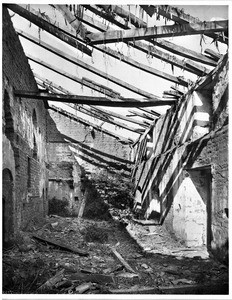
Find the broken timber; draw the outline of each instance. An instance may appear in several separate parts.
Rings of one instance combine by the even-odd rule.
[[[81,256],[87,256],[89,255],[88,252],[82,250],[77,248],[73,248],[65,245],[61,243],[54,240],[49,239],[35,235],[32,236],[32,237],[37,240],[41,242],[50,244],[64,250],[78,254]]]
[[[212,21],[197,23],[189,23],[178,25],[171,25],[152,27],[136,29],[126,30],[121,30],[109,31],[105,33],[101,33],[97,34],[98,33],[88,34],[87,36],[91,44],[99,44],[116,42],[127,41],[131,41],[144,39],[155,38],[161,38],[200,34],[215,32],[223,32],[228,30],[228,20],[224,21]]]
[[[26,9],[25,9],[19,5],[13,4],[7,4],[7,7],[24,18],[46,31],[58,38],[64,42],[77,49],[90,56],[91,56],[92,51],[86,46],[77,41],[77,39],[71,36],[64,32],[59,28],[52,24],[37,16]]]
[[[103,97],[99,97],[79,95],[52,94],[44,92],[37,93],[35,92],[27,92],[23,91],[15,90],[15,96],[22,98],[41,100],[54,101],[73,103],[81,104],[98,105],[102,106],[121,107],[132,107],[132,106],[136,107],[143,106],[141,107],[153,106],[157,106],[170,105],[175,104],[175,100],[169,100],[165,101],[161,100],[157,100],[156,98],[144,99],[140,100],[132,98],[124,98],[123,100],[119,99],[115,100],[116,99],[110,99]]]
[[[67,277],[68,279],[72,281],[76,280],[78,281],[83,280],[87,282],[110,284],[115,284],[115,282],[114,277],[110,275],[96,274],[87,274],[79,272],[75,273],[68,276]]]
[[[113,253],[120,261],[123,265],[129,272],[136,273],[132,268],[124,259],[118,252],[114,247],[110,247],[110,248]]]
[[[28,34],[20,30],[17,30],[18,33],[25,38],[38,45],[49,51],[62,58],[82,68],[95,74],[124,88],[138,94],[148,98],[152,98],[157,96],[140,89],[117,78],[89,65],[81,60],[58,49]]]
[[[63,269],[60,271],[54,276],[48,280],[38,288],[38,291],[41,292],[44,290],[53,288],[56,284],[62,280],[64,276],[64,269]]]

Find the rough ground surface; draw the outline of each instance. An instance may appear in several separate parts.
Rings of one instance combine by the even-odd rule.
[[[131,221],[126,229],[120,222],[112,220],[106,221],[96,221],[85,219],[70,218],[51,216],[46,218],[46,223],[40,228],[31,226],[30,230],[22,233],[17,246],[3,252],[3,293],[24,294],[48,293],[57,294],[76,294],[80,293],[91,294],[115,294],[119,293],[142,294],[228,294],[228,268],[208,257],[204,250],[195,251],[185,248],[158,227],[141,226]],[[60,242],[74,249],[80,249],[88,252],[89,256],[81,256],[75,253],[66,251],[54,246],[42,243],[32,238],[32,234]],[[136,273],[129,272],[111,250],[112,245]],[[41,287],[46,282],[61,271],[60,276]],[[140,243],[136,243],[135,238]],[[133,237],[129,235],[128,230]]]

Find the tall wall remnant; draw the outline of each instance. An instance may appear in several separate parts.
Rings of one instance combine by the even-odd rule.
[[[139,210],[145,218],[151,218],[156,220],[157,224],[161,224],[174,233],[189,246],[199,246],[206,245],[210,251],[222,259],[227,251],[228,239],[228,103],[228,55],[225,55],[219,62],[216,68],[208,75],[193,86],[189,90],[179,101],[177,105],[170,108],[165,115],[161,116],[141,137],[133,149],[135,166],[132,172],[133,181],[135,185],[135,210]]]
[[[17,231],[27,226],[29,222],[36,218],[42,218],[47,212],[46,196],[47,184],[47,172],[46,165],[47,161],[46,146],[46,110],[43,102],[38,102],[32,99],[27,100],[14,97],[14,90],[38,91],[36,82],[25,55],[18,37],[14,30],[10,17],[6,8],[3,5],[3,34],[2,38],[3,54],[3,60],[2,110],[3,130],[2,134],[3,162],[2,168],[3,172],[3,227],[4,243],[9,243],[14,237]]]
[[[129,144],[125,142],[125,139],[120,142],[109,132],[91,123],[63,110],[63,109],[52,106],[49,110],[48,127],[48,146],[49,168],[49,198],[63,199],[69,201],[69,207],[74,214],[78,214],[81,208],[80,207],[83,200],[86,188],[86,179],[90,179],[100,173],[108,174],[112,176],[120,174],[125,178],[129,178],[131,169],[130,153],[131,149]]]

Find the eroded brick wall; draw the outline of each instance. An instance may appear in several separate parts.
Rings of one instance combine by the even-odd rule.
[[[45,197],[48,184],[46,165],[47,161],[46,146],[46,111],[44,107],[44,103],[31,99],[22,99],[14,97],[14,90],[32,91],[37,92],[37,86],[28,62],[18,37],[13,27],[8,11],[3,4],[3,34],[2,38],[3,72],[2,98],[3,116],[3,169],[9,169],[13,177],[13,195],[11,200],[13,203],[12,220],[15,233],[19,229],[25,228],[32,221],[43,217],[47,211],[47,206]]]

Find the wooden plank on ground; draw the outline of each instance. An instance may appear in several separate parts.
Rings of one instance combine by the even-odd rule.
[[[136,273],[133,269],[124,259],[120,254],[114,247],[110,247],[110,248],[113,253],[119,260],[123,265],[129,272]]]
[[[62,270],[55,274],[55,276],[54,276],[48,280],[37,289],[37,291],[42,292],[42,291],[47,289],[51,289],[60,281],[61,281],[64,276],[64,269],[62,269]]]
[[[211,21],[196,23],[189,23],[178,25],[171,25],[152,27],[135,29],[127,30],[117,30],[109,31],[105,33],[93,33],[86,35],[89,40],[90,44],[99,44],[117,42],[126,41],[126,42],[144,39],[151,39],[172,37],[201,34],[216,32],[224,32],[228,30],[228,20],[222,21]]]
[[[52,239],[43,237],[33,234],[33,236],[32,237],[37,240],[44,243],[50,244],[63,250],[64,250],[75,253],[79,254],[81,256],[88,256],[89,254],[89,253],[83,250],[77,248],[73,248],[62,243]]]
[[[115,284],[115,282],[114,277],[110,275],[96,274],[89,274],[79,272],[69,275],[66,276],[69,280],[74,281],[81,281],[97,283],[110,284]]]

